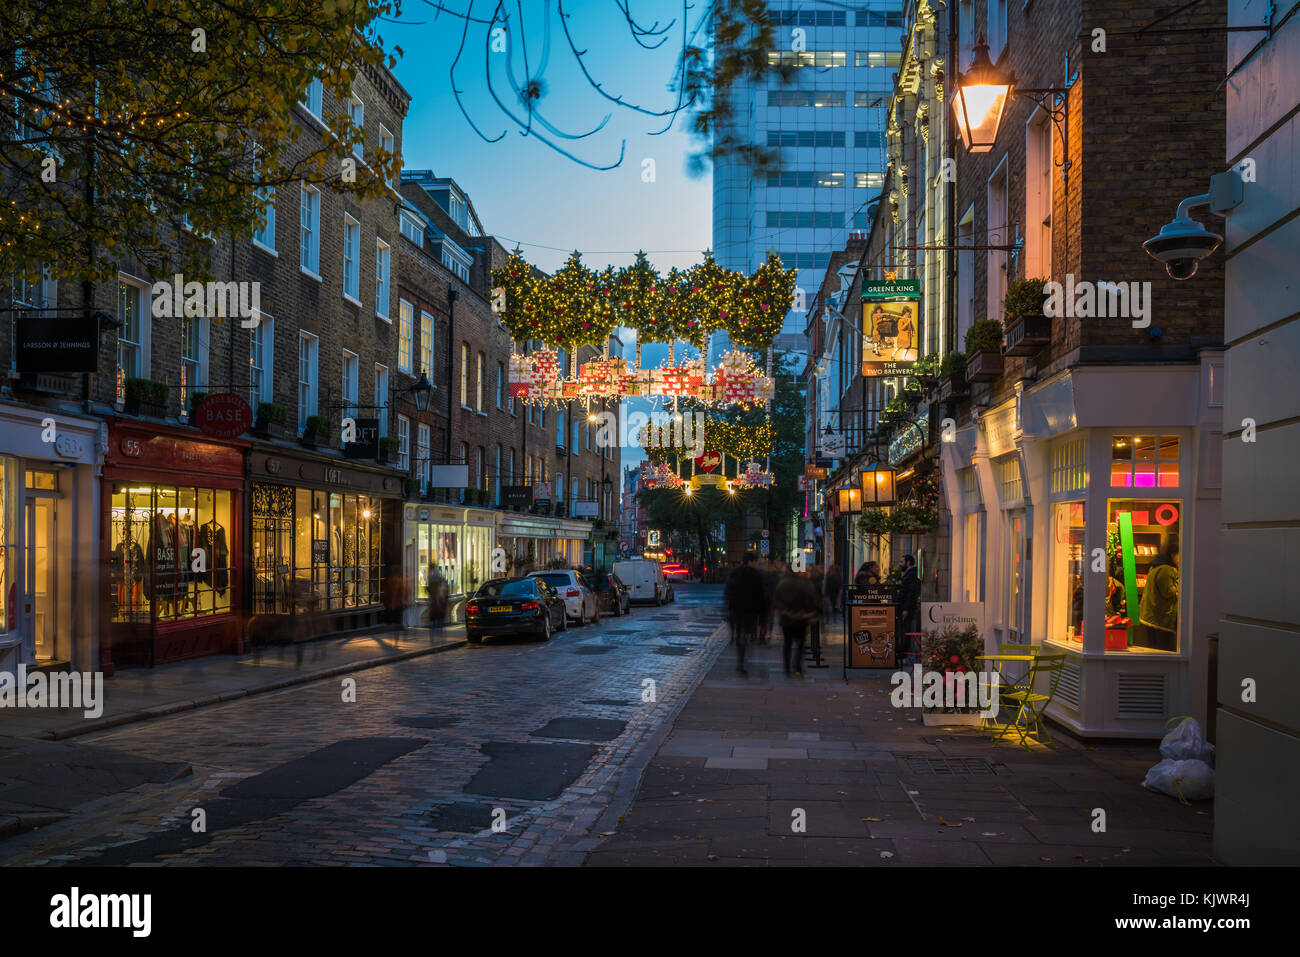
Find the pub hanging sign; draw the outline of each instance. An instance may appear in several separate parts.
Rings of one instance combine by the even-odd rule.
[[[916,279],[901,280],[888,278],[883,280],[864,280],[861,293],[863,338],[862,373],[864,377],[891,377],[909,374],[918,358],[920,303],[920,281]]]

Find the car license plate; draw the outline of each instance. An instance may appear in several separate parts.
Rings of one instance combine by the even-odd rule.
[[[498,605],[494,606],[490,606],[489,611],[491,613],[507,613],[514,610],[512,606],[506,605]]]

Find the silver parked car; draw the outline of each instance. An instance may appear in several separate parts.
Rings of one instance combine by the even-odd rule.
[[[571,569],[552,569],[533,573],[531,577],[541,579],[554,588],[565,603],[568,618],[580,624],[599,621],[600,613],[598,601],[592,586],[581,573]]]

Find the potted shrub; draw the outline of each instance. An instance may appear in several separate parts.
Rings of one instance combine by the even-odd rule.
[[[315,447],[319,445],[331,446],[332,422],[326,417],[317,415],[308,417],[302,437],[302,445],[309,447]]]
[[[966,394],[966,356],[959,352],[951,352],[942,360],[938,373],[943,384],[941,393],[944,398],[950,398]]]
[[[143,378],[126,378],[125,383],[125,398],[124,407],[127,414],[152,416],[160,418],[165,417],[169,390],[166,384]]]
[[[974,322],[966,336],[966,347],[967,363],[966,374],[968,382],[987,382],[996,380],[1003,372],[1003,356],[1001,350],[1003,331],[1001,323],[986,319]]]
[[[270,402],[259,402],[256,411],[256,418],[254,432],[260,435],[274,437],[282,437],[287,420],[287,410],[283,406]]]
[[[189,416],[193,416],[195,411],[204,400],[208,397],[210,393],[203,391],[194,390],[190,393],[187,412]]]
[[[1010,284],[1004,299],[1004,323],[1006,336],[1003,350],[1005,355],[1027,356],[1032,355],[1051,341],[1051,319],[1044,311],[1047,295],[1044,290],[1048,280],[1037,278],[1016,280]]]
[[[398,437],[392,436],[384,436],[379,439],[378,448],[378,457],[377,461],[381,464],[388,464],[394,459],[395,455],[400,449],[400,441]]]
[[[407,478],[404,483],[404,491],[407,498],[414,497],[419,494],[419,488],[420,484],[418,479],[414,478]]]

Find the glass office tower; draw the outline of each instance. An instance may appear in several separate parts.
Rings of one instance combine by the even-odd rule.
[[[901,54],[904,0],[859,0],[855,2],[772,0],[769,5],[777,23],[778,48],[768,52],[772,64],[789,63],[795,68],[788,83],[773,74],[760,83],[741,82],[735,89],[735,134],[741,141],[779,148],[780,166],[776,172],[759,174],[735,158],[723,157],[714,164],[713,247],[718,263],[748,273],[762,263],[770,249],[778,252],[787,267],[796,267],[805,305],[820,286],[831,252],[844,246],[850,232],[868,229],[868,206],[880,196],[885,166],[885,113]],[[776,346],[806,355],[805,315],[797,294],[795,308],[787,316]],[[727,347],[724,334],[713,341],[714,356]]]

